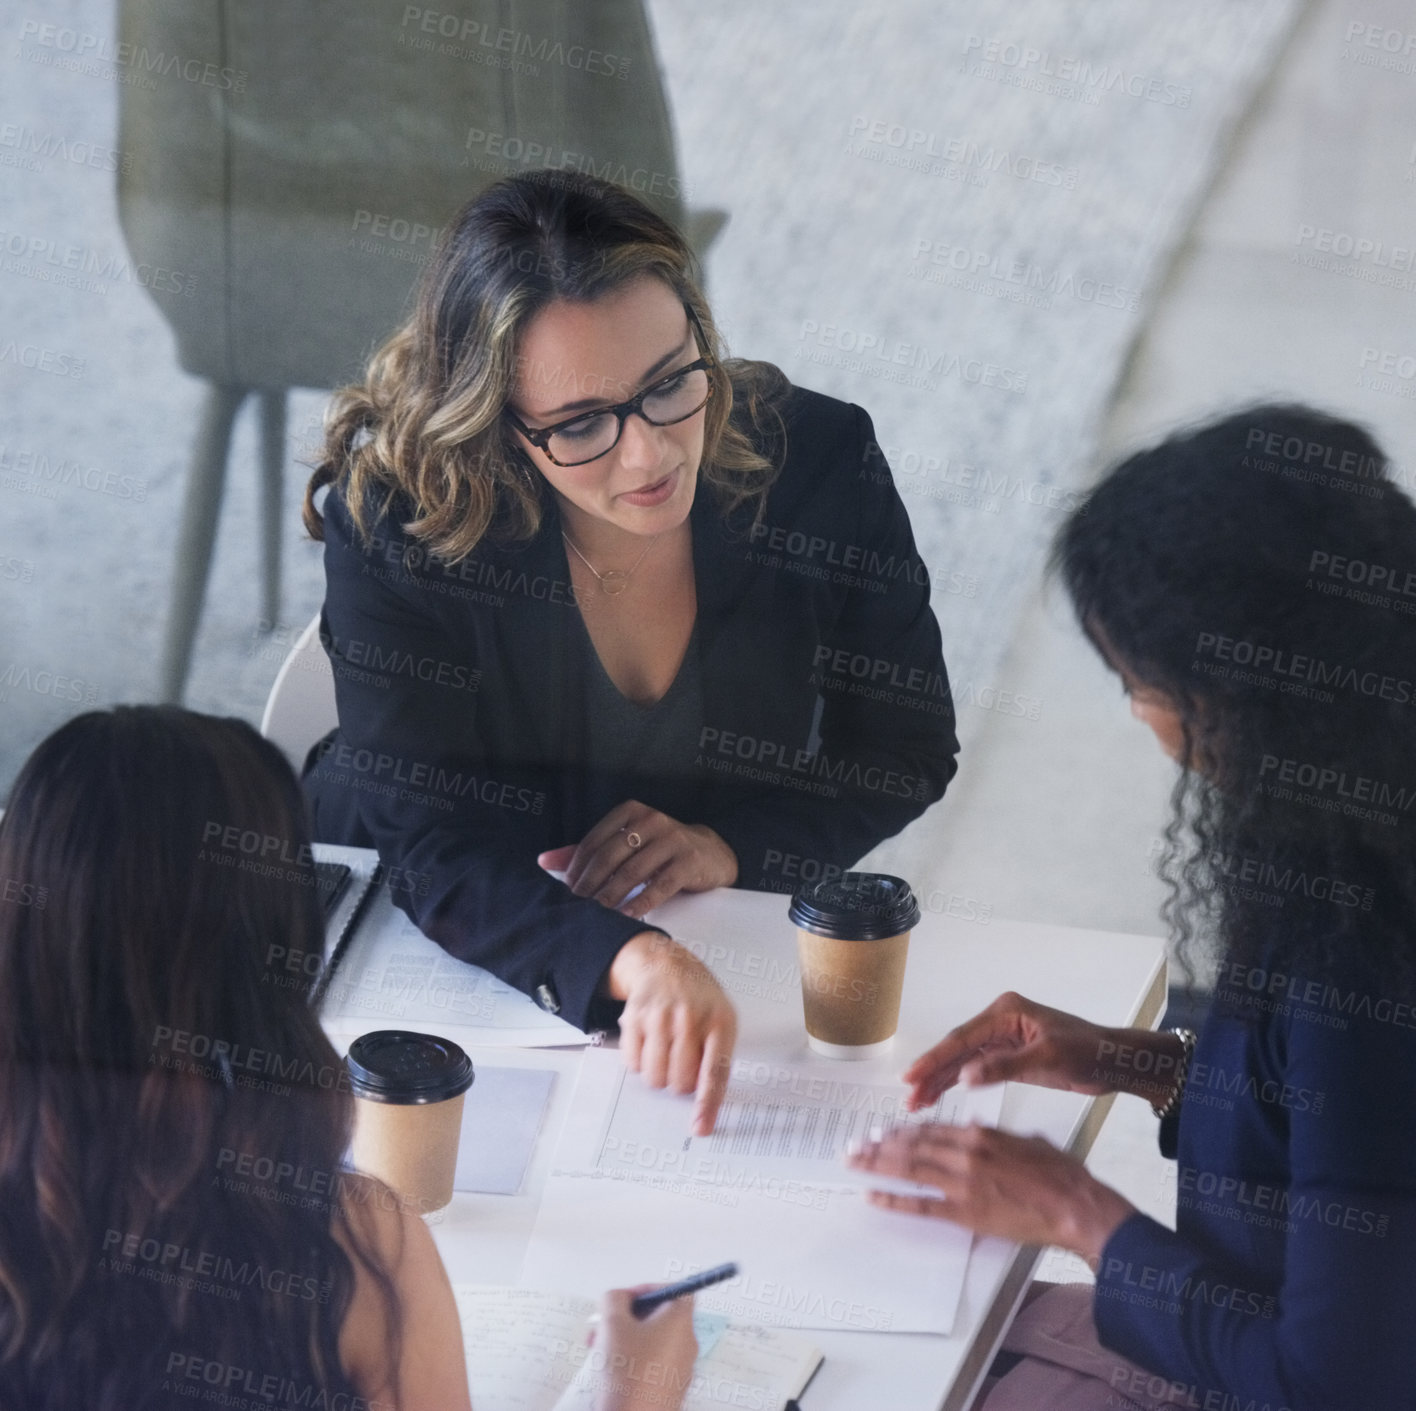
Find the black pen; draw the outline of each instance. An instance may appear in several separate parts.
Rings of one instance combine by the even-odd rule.
[[[643,1319],[661,1305],[736,1276],[738,1272],[738,1264],[730,1262],[695,1274],[677,1282],[634,1297],[630,1305],[630,1311],[636,1318]]]

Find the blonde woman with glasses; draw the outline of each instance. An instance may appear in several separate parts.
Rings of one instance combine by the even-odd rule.
[[[925,569],[868,417],[860,408],[794,387],[770,364],[724,359],[688,245],[632,193],[589,177],[547,170],[501,181],[463,209],[425,273],[414,314],[373,359],[365,382],[337,397],[305,509],[311,534],[324,540],[327,589],[321,630],[335,670],[340,727],[312,752],[305,779],[319,838],[376,845],[398,881],[397,898],[424,933],[589,1031],[619,1024],[624,1061],[654,1086],[695,1093],[694,1130],[711,1131],[726,1083],[737,1023],[732,1005],[704,964],[643,917],[676,894],[726,886],[781,890],[841,872],[940,798],[956,767],[953,711]]]

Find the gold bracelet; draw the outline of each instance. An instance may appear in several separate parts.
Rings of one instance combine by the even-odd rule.
[[[1157,1118],[1163,1120],[1169,1116],[1180,1103],[1186,1084],[1190,1064],[1197,1040],[1196,1032],[1187,1028],[1172,1028],[1165,1031],[1178,1037],[1183,1045],[1176,1085],[1170,1096],[1163,1106],[1152,1103],[1152,1109]]]

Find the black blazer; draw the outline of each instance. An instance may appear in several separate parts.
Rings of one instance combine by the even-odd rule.
[[[554,503],[530,543],[484,543],[459,565],[436,561],[398,526],[412,516],[407,503],[395,503],[367,548],[359,543],[338,490],[324,505],[327,590],[321,627],[336,677],[339,729],[313,750],[305,781],[318,839],[377,845],[398,902],[426,935],[587,1028],[614,1017],[595,993],[617,950],[645,924],[572,893],[535,863],[539,851],[579,841],[604,812],[605,784],[585,767],[586,673],[595,661],[576,603]],[[794,387],[783,406],[788,452],[759,519],[746,507],[726,519],[702,482],[691,515],[703,697],[702,729],[682,769],[650,786],[639,776],[615,798],[634,797],[681,820],[712,826],[736,853],[740,887],[781,891],[843,869],[939,799],[956,768],[954,716],[925,567],[864,410]]]

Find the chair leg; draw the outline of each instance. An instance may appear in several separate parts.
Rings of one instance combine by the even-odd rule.
[[[285,389],[264,389],[259,393],[262,489],[263,587],[262,628],[273,631],[279,617],[281,590],[282,493],[287,416],[287,395]]]
[[[210,384],[203,407],[187,481],[162,666],[161,698],[170,703],[181,703],[190,666],[193,644],[202,611],[222,497],[233,422],[248,389],[222,384]]]

